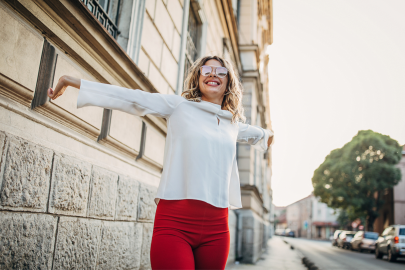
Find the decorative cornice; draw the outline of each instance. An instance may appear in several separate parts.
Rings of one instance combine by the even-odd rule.
[[[31,90],[14,81],[0,73],[0,94],[17,102],[24,105],[24,106],[29,107],[34,96],[34,92]]]
[[[269,211],[267,207],[265,207],[264,202],[262,196],[259,191],[257,187],[258,186],[252,185],[241,185],[241,191],[248,191],[255,195],[256,199],[259,200],[262,206],[262,211],[263,209],[264,213],[268,213]]]

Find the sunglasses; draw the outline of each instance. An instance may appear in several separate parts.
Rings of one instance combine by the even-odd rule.
[[[219,67],[205,66],[205,65],[201,67],[200,70],[201,75],[205,76],[209,76],[211,73],[214,68],[214,70],[215,74],[220,78],[225,78],[228,73],[228,69],[224,67]]]

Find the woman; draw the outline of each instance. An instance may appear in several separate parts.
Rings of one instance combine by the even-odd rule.
[[[62,76],[54,90],[50,88],[47,93],[52,100],[63,94],[68,85],[80,89],[77,103],[77,107],[96,106],[122,111],[141,116],[148,114],[166,118],[168,128],[165,147],[164,168],[155,201],[158,205],[156,212],[150,253],[152,269],[224,269],[228,257],[230,241],[228,222],[228,207],[241,208],[241,203],[239,179],[236,161],[236,141],[243,142],[261,146],[264,151],[270,146],[273,136],[271,131],[241,123],[244,119],[242,104],[242,89],[234,68],[229,62],[219,56],[209,56],[197,60],[190,69],[184,85],[186,90],[181,96],[152,93],[82,80],[67,76]]]

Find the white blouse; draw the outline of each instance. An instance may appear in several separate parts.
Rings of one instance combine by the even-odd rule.
[[[76,107],[95,106],[121,111],[140,116],[150,114],[167,119],[167,134],[165,148],[163,170],[155,201],[159,199],[173,200],[182,199],[194,199],[203,201],[220,208],[242,208],[236,152],[236,142],[243,142],[258,146],[266,151],[268,138],[274,135],[272,131],[242,123],[231,124],[232,113],[221,109],[220,105],[204,101],[198,102],[189,101],[179,95],[168,95],[128,89],[122,87],[81,80],[81,85]]]

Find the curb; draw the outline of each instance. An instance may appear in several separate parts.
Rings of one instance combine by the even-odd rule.
[[[303,254],[300,250],[296,249],[300,254],[302,263],[308,268],[306,269],[313,270],[319,270],[319,268],[313,262],[303,255]],[[283,240],[287,245],[291,245],[290,246],[291,249],[295,249],[293,245],[289,244],[287,241],[283,239]]]

